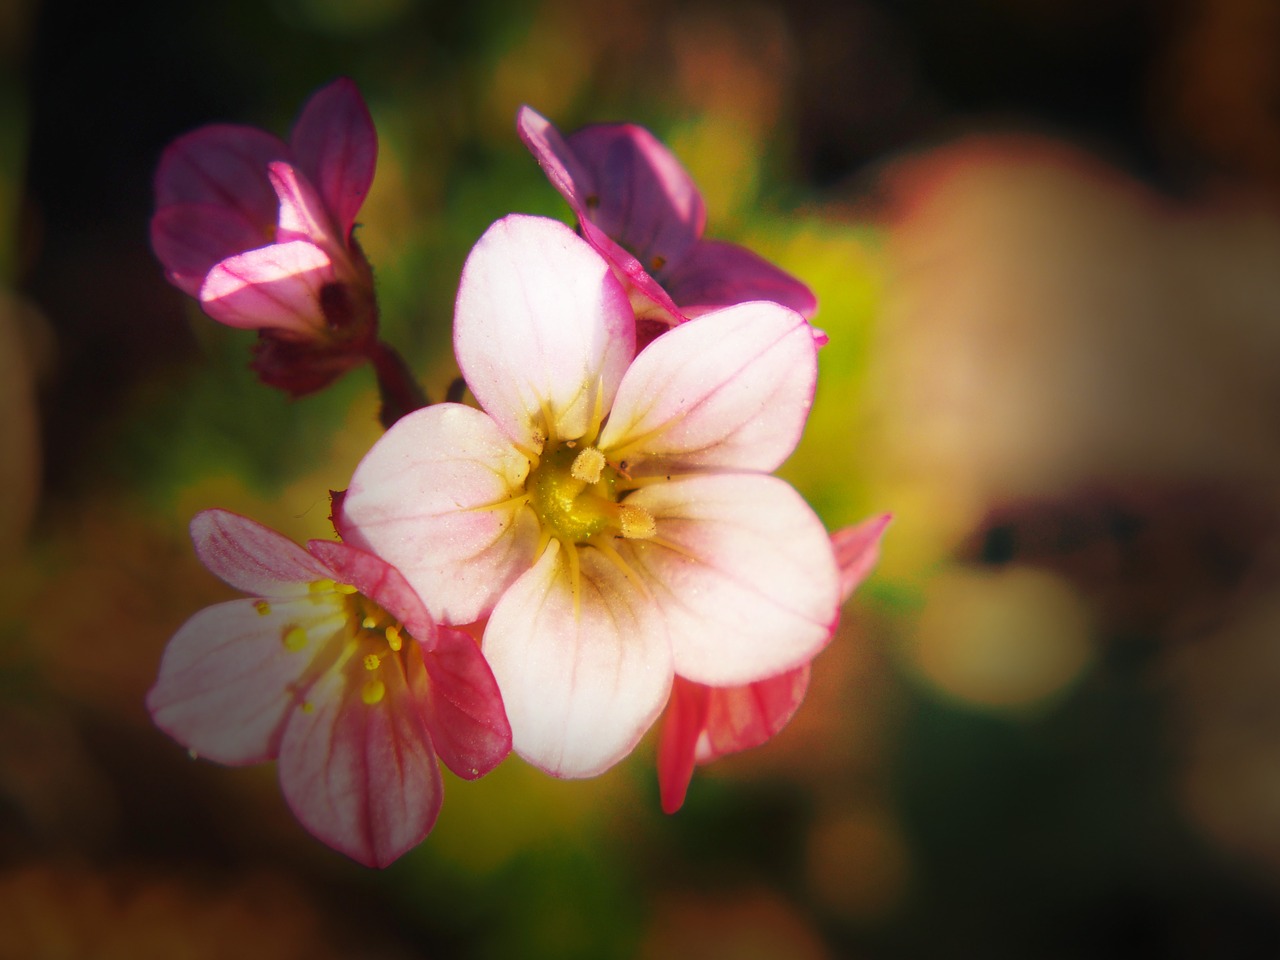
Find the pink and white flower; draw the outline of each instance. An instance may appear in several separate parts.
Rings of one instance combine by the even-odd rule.
[[[676,674],[710,686],[740,685],[800,667],[828,642],[839,611],[839,580],[831,544],[818,518],[791,486],[769,474],[790,455],[804,427],[816,383],[816,345],[807,320],[791,309],[769,302],[746,303],[713,312],[657,338],[634,359],[636,321],[626,293],[607,261],[563,223],[515,214],[495,223],[473,248],[462,273],[454,329],[456,359],[481,408],[439,403],[404,417],[381,438],[358,466],[336,518],[344,538],[384,557],[401,571],[440,623],[466,624],[487,619],[482,644],[504,698],[517,752],[543,770],[562,777],[594,776],[628,754],[663,709]]]
[[[682,164],[647,129],[631,124],[593,124],[566,136],[527,105],[518,112],[517,129],[553,185],[568,202],[578,220],[583,236],[610,262],[627,289],[638,317],[663,328],[717,308],[749,301],[766,300],[784,305],[811,319],[817,309],[816,299],[806,285],[744,247],[703,237],[707,212],[700,193]]]
[[[493,676],[474,640],[464,632],[436,624],[406,580],[387,562],[342,542],[312,540],[305,549],[260,524],[224,510],[198,513],[190,526],[198,557],[211,572],[252,597],[211,606],[192,616],[170,640],[146,703],[156,725],[197,755],[232,766],[277,759],[283,796],[303,826],[319,839],[365,865],[384,867],[422,840],[434,824],[443,798],[437,756],[458,776],[473,780],[494,768],[510,751],[510,730]]]
[[[730,687],[712,687],[677,676],[663,721],[658,753],[659,789],[664,812],[673,813],[682,806],[695,766],[763,744],[786,726],[803,700],[810,678],[809,662],[795,669],[749,684]],[[839,568],[841,603],[848,599],[877,563],[881,538],[892,516],[885,514],[833,533],[831,538]]]
[[[371,186],[376,163],[377,140],[371,117],[354,83],[344,77],[317,91],[303,108],[287,145],[271,133],[247,126],[221,124],[202,127],[177,139],[164,151],[155,177],[156,210],[151,223],[151,243],[172,284],[198,299],[206,314],[225,325],[261,331],[254,367],[266,382],[297,395],[321,388],[343,372],[364,361],[376,338],[376,309],[371,268],[352,236],[355,218]]]

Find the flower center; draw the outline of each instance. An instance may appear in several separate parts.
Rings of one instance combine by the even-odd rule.
[[[629,539],[646,539],[656,534],[654,519],[641,507],[618,501],[617,487],[618,471],[608,464],[604,454],[596,448],[571,442],[550,444],[529,476],[526,487],[531,505],[548,533],[567,545],[587,542],[598,535],[610,531]]]
[[[281,641],[289,652],[300,653],[310,650],[320,673],[342,668],[356,657],[363,664],[365,678],[359,687],[363,703],[372,706],[382,701],[386,692],[386,684],[380,675],[384,662],[390,661],[390,669],[403,669],[400,659],[404,646],[403,625],[379,605],[358,592],[355,587],[330,580],[318,580],[309,585],[312,601],[323,604],[336,603],[346,626],[335,636],[336,646],[325,642],[322,648],[313,648],[313,641],[319,639],[305,626],[295,623],[286,623],[281,632]],[[270,606],[266,600],[259,600],[254,605],[262,616],[270,613]],[[308,711],[311,705],[304,701],[301,708]]]

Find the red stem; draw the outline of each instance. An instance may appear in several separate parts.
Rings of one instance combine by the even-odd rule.
[[[428,405],[427,396],[414,378],[404,360],[394,348],[379,340],[374,342],[368,355],[376,374],[381,401],[379,419],[385,429],[389,429],[392,424],[405,415]]]

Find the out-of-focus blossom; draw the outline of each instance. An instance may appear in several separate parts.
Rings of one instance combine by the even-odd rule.
[[[212,573],[253,597],[210,606],[191,617],[170,641],[146,703],[156,724],[196,754],[232,766],[278,759],[283,796],[304,827],[329,845],[368,866],[385,866],[422,840],[434,824],[443,796],[437,756],[456,774],[469,780],[489,772],[510,750],[510,732],[492,674],[470,635],[436,624],[405,579],[385,561],[344,543],[312,540],[305,550],[276,532],[235,514],[211,509],[195,516],[191,532],[199,558]]]
[[[377,140],[371,117],[354,83],[344,77],[315,92],[302,111],[287,144],[270,133],[248,126],[220,124],[202,127],[177,139],[163,153],[155,178],[156,210],[151,223],[152,246],[173,284],[197,299],[208,316],[226,325],[260,331],[254,367],[264,381],[297,396],[320,388],[367,358],[376,341],[377,321],[372,272],[352,233],[356,216],[371,186],[376,162]]]
[[[817,308],[815,296],[803,283],[739,245],[703,238],[707,211],[695,183],[673,154],[646,129],[630,124],[593,124],[565,137],[535,110],[525,106],[518,113],[518,131],[554,186],[566,199],[579,221],[582,235],[608,260],[628,292],[638,318],[662,329],[716,308],[756,300],[776,301],[811,319]]]
[[[708,686],[677,676],[663,721],[658,757],[658,771],[662,807],[667,814],[676,812],[682,805],[696,765],[707,764],[723,756],[758,746],[773,737],[788,723],[803,699],[809,684],[810,664],[806,663],[795,669],[748,684],[729,687]],[[831,537],[839,569],[841,603],[848,599],[858,584],[871,572],[879,556],[879,543],[892,515],[885,514],[836,532]]]
[[[455,348],[460,368],[482,410],[451,403],[431,406],[399,421],[357,467],[337,519],[345,538],[395,563],[441,623],[465,624],[488,617],[482,644],[506,703],[516,751],[543,770],[564,777],[592,777],[627,755],[663,709],[675,675],[722,687],[751,682],[802,666],[828,642],[838,614],[839,581],[831,544],[816,515],[790,485],[769,474],[791,454],[805,423],[816,385],[816,344],[805,318],[776,303],[756,302],[719,310],[657,338],[633,360],[636,320],[624,289],[605,260],[566,226],[553,220],[513,215],[495,223],[473,249],[462,274],[455,325]]]

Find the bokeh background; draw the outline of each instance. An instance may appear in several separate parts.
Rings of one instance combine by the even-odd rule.
[[[1280,216],[1280,7],[1271,0],[721,0],[362,0],[237,0],[216,4],[3,0],[0,16],[0,958],[1037,958],[1280,957]],[[705,190],[711,235],[751,245],[812,285],[830,338],[811,424],[786,473],[833,528],[885,510],[895,514],[876,575],[855,594],[796,720],[769,745],[700,770],[678,815],[660,814],[650,737],[628,761],[592,782],[554,782],[514,758],[474,785],[450,778],[438,827],[421,847],[381,873],[356,866],[305,835],[282,804],[271,767],[229,770],[195,760],[151,727],[141,703],[167,638],[194,610],[232,595],[193,559],[185,524],[205,506],[234,508],[296,537],[324,536],[329,501],[377,434],[372,376],[358,370],[325,394],[293,402],[257,384],[246,369],[252,337],[211,323],[165,281],[147,246],[151,174],[164,143],[203,122],[249,122],[284,134],[306,95],[339,73],[355,78],[372,106],[382,152],[359,237],[376,269],[385,332],[437,397],[454,376],[448,331],[459,266],[479,233],[507,211],[569,215],[515,135],[515,109],[528,102],[567,131],[592,120],[637,120],[668,141]]]

